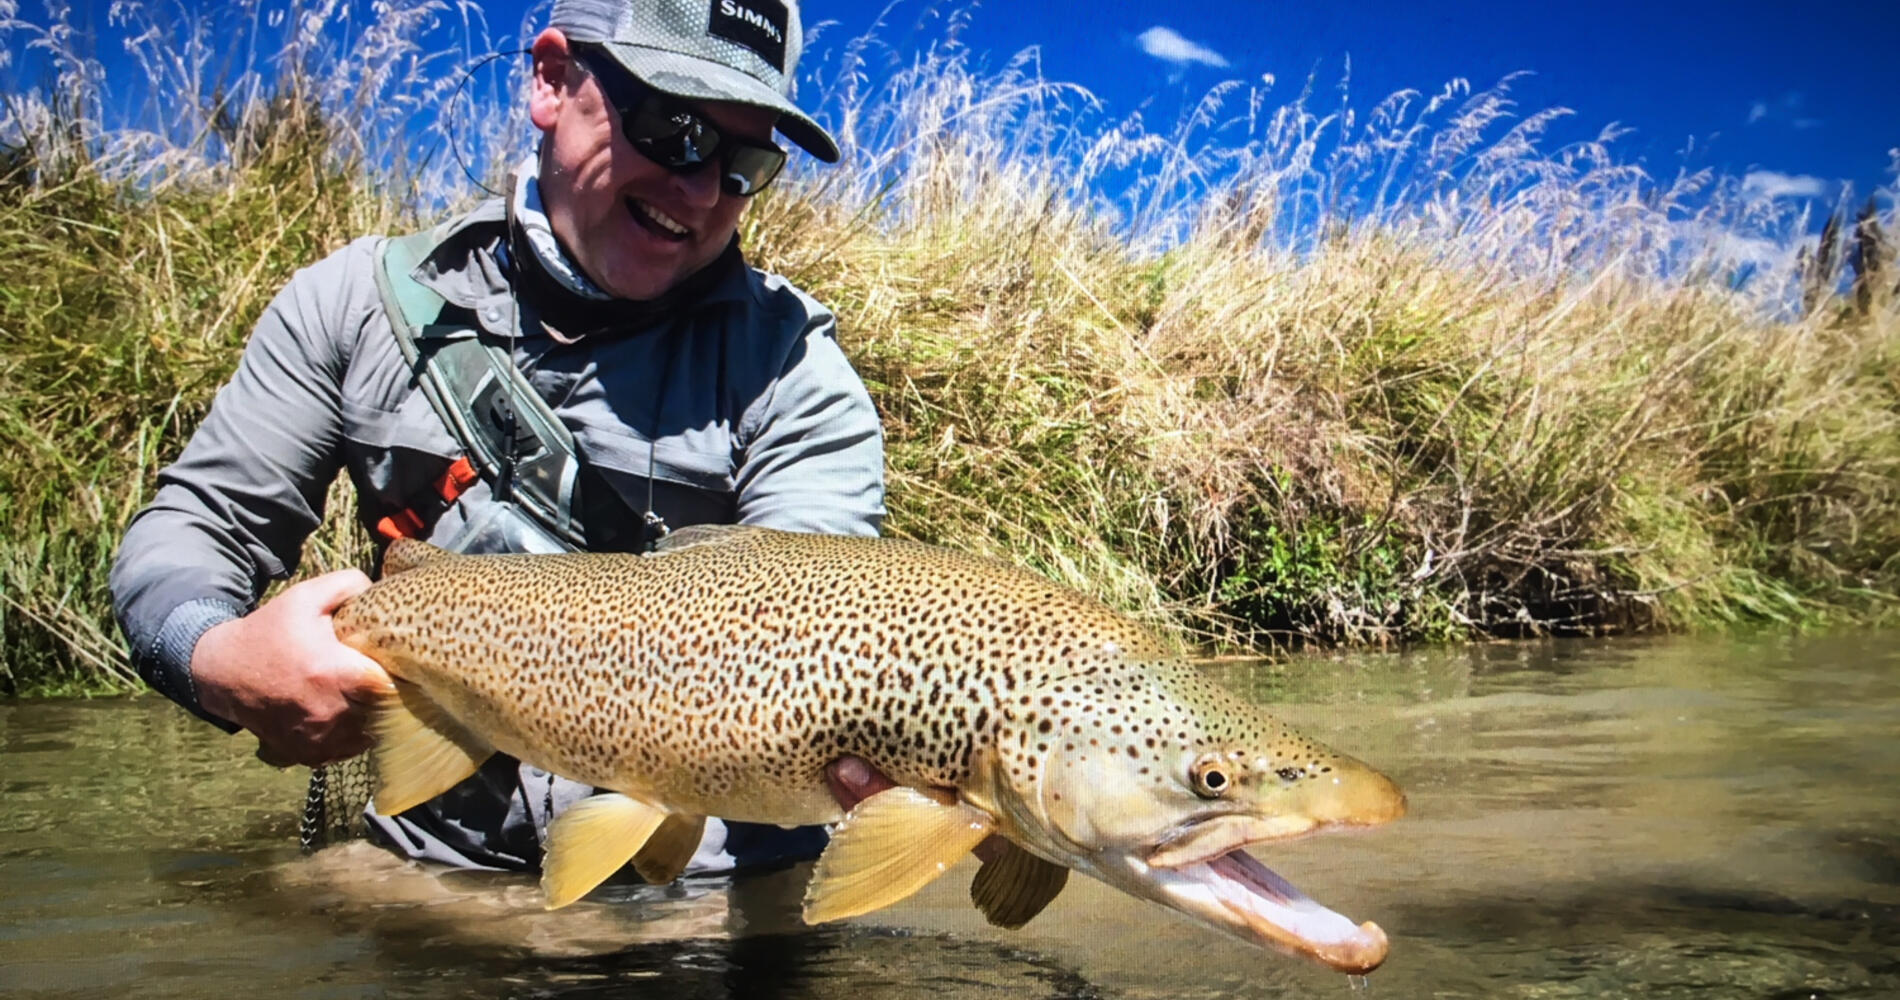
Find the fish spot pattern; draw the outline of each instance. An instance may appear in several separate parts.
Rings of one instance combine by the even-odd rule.
[[[337,634],[402,678],[421,685],[452,714],[493,739],[498,749],[577,780],[662,802],[674,809],[783,823],[836,819],[822,769],[842,754],[860,755],[903,785],[962,786],[985,754],[1029,782],[1046,768],[1050,733],[1083,735],[1134,761],[1163,761],[1171,729],[1196,743],[1258,746],[1259,726],[1224,717],[1241,703],[1185,665],[1141,625],[1085,595],[999,561],[912,542],[725,528],[709,539],[648,555],[598,554],[442,557],[386,578],[345,604],[335,615]],[[1275,749],[1272,759],[1307,762],[1327,752]]]

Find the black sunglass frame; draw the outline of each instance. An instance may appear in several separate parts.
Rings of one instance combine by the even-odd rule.
[[[749,197],[769,186],[781,171],[788,157],[785,150],[773,143],[731,135],[682,100],[655,89],[619,65],[602,46],[578,42],[569,48],[579,63],[596,80],[619,121],[621,134],[637,152],[675,174],[693,175],[715,160],[721,164],[720,188],[729,195]]]

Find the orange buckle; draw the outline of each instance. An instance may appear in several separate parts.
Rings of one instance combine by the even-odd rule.
[[[450,465],[436,484],[436,490],[445,502],[452,502],[479,479],[479,474],[468,457],[463,456]]]
[[[375,527],[376,533],[387,541],[392,541],[398,538],[416,538],[422,533],[423,525],[421,519],[413,510],[405,509],[378,521]]]

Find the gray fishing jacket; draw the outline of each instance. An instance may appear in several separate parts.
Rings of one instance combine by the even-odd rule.
[[[526,295],[527,253],[513,252],[506,203],[497,199],[437,229],[439,241],[413,275],[489,334],[515,337],[515,362],[571,433],[590,477],[583,483],[591,547],[632,547],[647,503],[673,528],[700,523],[748,523],[801,531],[874,536],[884,514],[880,423],[867,393],[838,348],[831,312],[781,278],[745,266],[735,247],[704,273],[689,297],[646,312],[622,311],[613,329],[575,330],[544,280]],[[130,523],[111,575],[114,604],[138,669],[153,687],[205,719],[235,730],[200,707],[188,670],[192,651],[206,629],[254,609],[267,584],[295,572],[305,540],[321,521],[326,491],[340,469],[350,474],[366,526],[424,500],[461,451],[412,377],[399,351],[374,280],[379,239],[365,237],[296,274],[259,319],[237,369],[176,462],[161,471],[154,500]],[[409,853],[467,864],[532,867],[539,859],[532,838],[561,800],[585,792],[558,788],[527,768],[518,777],[497,762],[446,798],[467,797],[445,831],[386,829]],[[479,483],[437,515],[424,537],[451,541],[493,501]]]

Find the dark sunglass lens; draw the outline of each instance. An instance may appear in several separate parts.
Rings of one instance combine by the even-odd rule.
[[[723,172],[722,183],[727,193],[737,195],[753,195],[772,182],[786,161],[786,154],[779,149],[745,145],[733,147]]]
[[[720,145],[721,137],[717,129],[692,112],[657,96],[649,98],[625,115],[623,125],[629,141],[648,155],[667,166],[676,168],[696,166],[710,159]]]

